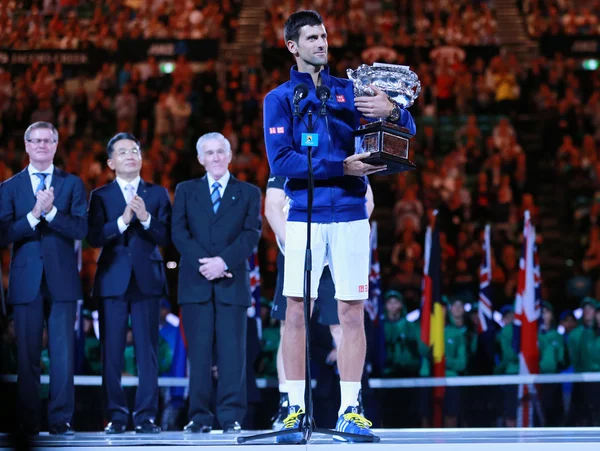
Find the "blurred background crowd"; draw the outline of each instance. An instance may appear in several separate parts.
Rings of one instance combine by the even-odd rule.
[[[56,165],[81,177],[89,191],[108,182],[114,173],[106,167],[106,141],[118,131],[132,131],[140,140],[144,154],[143,177],[167,188],[172,196],[177,183],[203,174],[195,156],[195,142],[202,133],[219,130],[231,141],[234,158],[230,169],[235,176],[265,189],[269,173],[263,141],[262,102],[265,93],[287,80],[292,61],[282,40],[283,21],[296,9],[318,9],[324,17],[329,37],[331,71],[344,78],[346,69],[377,61],[410,65],[420,78],[423,90],[411,110],[419,130],[411,144],[411,156],[419,170],[398,176],[372,177],[385,308],[386,363],[377,376],[420,376],[418,323],[406,320],[406,312],[420,308],[424,232],[431,212],[437,209],[442,245],[443,288],[448,304],[448,327],[459,329],[461,366],[446,369],[457,376],[472,374],[514,374],[498,332],[495,367],[477,370],[475,309],[479,286],[478,270],[482,253],[481,230],[491,223],[493,307],[500,313],[499,328],[512,323],[511,308],[516,294],[524,210],[530,211],[538,232],[544,306],[553,316],[545,328],[559,325],[562,354],[547,371],[599,371],[600,316],[595,314],[600,293],[600,79],[597,61],[585,54],[536,51],[546,37],[599,39],[600,0],[550,0],[492,1],[480,0],[339,0],[259,2],[254,0],[186,0],[182,2],[121,0],[0,0],[0,180],[8,179],[28,165],[22,142],[25,128],[34,121],[54,122],[60,134]],[[124,44],[142,41],[161,43],[185,41],[189,50],[216,42],[220,46],[217,55],[196,58],[175,46],[175,54],[122,55],[85,65],[32,59],[25,65],[1,59],[3,49],[11,58],[23,52],[59,49],[65,53],[98,49],[115,56]],[[266,221],[259,249],[262,297],[263,349],[255,364],[258,376],[274,377],[278,333],[268,314],[275,285],[277,246]],[[571,387],[559,387],[561,405],[552,404],[556,424],[600,424],[599,402],[569,410]],[[94,341],[92,313],[97,307],[93,298],[84,299],[87,336],[82,374],[99,374],[99,344]],[[448,412],[449,424],[472,425],[486,406],[472,407],[482,393],[464,390],[460,409]],[[11,374],[15,363],[10,354],[14,339],[9,318],[3,320],[2,369]],[[97,252],[83,244],[81,272],[87,294],[94,275]],[[501,19],[508,12],[521,29],[517,39],[503,31]],[[166,375],[173,364],[174,344],[165,338],[162,368]],[[510,415],[501,409],[486,416],[486,424],[510,424]],[[163,304],[163,326],[169,312],[177,313],[176,288]],[[9,250],[1,249],[4,286],[6,290]],[[502,394],[499,389],[483,396],[483,403],[494,404]],[[390,426],[413,425],[414,420],[406,415]],[[179,260],[174,248],[163,249],[169,262]],[[173,289],[176,285],[176,264],[167,271]],[[567,340],[578,327],[577,340]],[[136,374],[134,362],[126,373]]]

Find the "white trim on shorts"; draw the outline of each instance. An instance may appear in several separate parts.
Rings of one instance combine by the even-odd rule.
[[[335,287],[335,298],[344,301],[367,300],[369,295],[370,235],[370,227],[368,219],[354,221],[334,223],[311,223],[311,249],[312,259],[311,282],[311,298],[315,300],[318,296],[318,288],[324,265],[329,263]],[[303,298],[304,293],[304,264],[306,252],[306,222],[287,221],[286,226],[286,247],[283,294],[287,297]]]

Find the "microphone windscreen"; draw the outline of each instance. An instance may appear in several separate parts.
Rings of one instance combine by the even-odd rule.
[[[306,98],[308,94],[308,87],[309,86],[304,83],[299,83],[294,89],[294,98],[296,98],[300,100]]]
[[[325,102],[331,97],[331,93],[330,89],[326,86],[325,85],[321,85],[317,88],[316,93],[317,97],[321,102]]]

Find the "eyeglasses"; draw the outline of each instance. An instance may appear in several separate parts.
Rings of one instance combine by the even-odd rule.
[[[134,156],[138,156],[141,154],[140,149],[136,148],[133,148],[129,149],[117,149],[115,152],[118,157],[124,157],[128,154],[130,153]]]
[[[51,139],[27,139],[26,142],[38,146],[42,144],[50,145],[53,144],[57,143],[57,140]]]

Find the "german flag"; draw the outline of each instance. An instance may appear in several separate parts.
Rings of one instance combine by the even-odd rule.
[[[441,269],[441,252],[439,232],[434,216],[432,223],[427,229],[425,243],[425,255],[424,274],[422,288],[421,340],[432,349],[432,355],[433,377],[445,377],[445,344],[444,337],[445,319],[441,289],[442,278]],[[434,404],[433,427],[442,427],[444,387],[435,387],[433,391]]]

